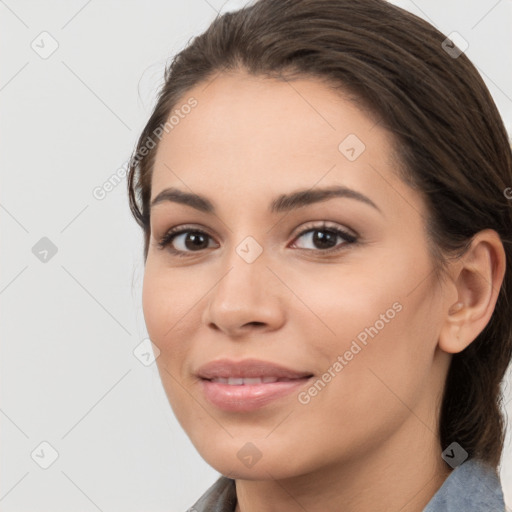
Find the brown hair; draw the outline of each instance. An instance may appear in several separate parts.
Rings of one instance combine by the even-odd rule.
[[[165,71],[165,79],[152,114],[139,139],[130,163],[128,181],[130,209],[145,236],[144,261],[147,257],[150,234],[150,202],[152,169],[158,143],[152,139],[159,136],[173,109],[190,89],[224,71],[244,71],[262,77],[284,79],[319,77],[380,119],[380,124],[392,134],[401,178],[422,193],[428,208],[427,228],[437,277],[442,275],[449,257],[462,254],[478,231],[493,228],[500,236],[506,252],[507,272],[491,319],[479,336],[463,351],[453,355],[445,385],[439,421],[439,433],[442,450],[456,440],[471,456],[498,468],[502,452],[506,427],[501,410],[502,400],[500,385],[512,356],[512,320],[510,298],[512,287],[512,208],[504,193],[512,184],[512,153],[505,127],[494,102],[477,70],[464,53],[456,55],[457,47],[446,43],[446,36],[422,19],[382,0],[260,0],[242,9],[218,16],[204,33],[194,38],[186,48],[176,55]]]

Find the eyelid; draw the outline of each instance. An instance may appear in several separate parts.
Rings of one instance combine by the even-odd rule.
[[[347,236],[359,239],[360,235],[352,229],[344,226],[340,224],[334,222],[323,220],[317,221],[311,221],[301,225],[296,231],[296,234],[292,234],[291,236],[294,236],[294,240],[299,236],[304,234],[309,231],[316,230],[331,230],[340,231],[347,235]]]

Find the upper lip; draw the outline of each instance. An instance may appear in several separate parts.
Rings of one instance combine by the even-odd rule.
[[[311,372],[290,369],[269,361],[254,359],[246,359],[237,361],[226,359],[215,360],[203,365],[197,370],[196,375],[204,379],[223,378],[245,378],[268,377],[285,378],[294,379],[313,376]]]

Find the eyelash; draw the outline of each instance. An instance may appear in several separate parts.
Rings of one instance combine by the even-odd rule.
[[[308,233],[318,231],[326,231],[342,238],[346,241],[340,245],[326,249],[306,249],[298,248],[307,251],[311,251],[323,253],[329,255],[339,252],[349,245],[357,244],[358,237],[336,227],[330,226],[325,222],[320,225],[316,225],[310,226],[299,233],[294,240]],[[158,248],[163,250],[167,247],[172,254],[179,257],[187,257],[192,254],[201,252],[203,249],[196,251],[183,251],[172,248],[170,245],[175,237],[184,233],[198,233],[210,238],[212,238],[208,233],[201,229],[195,228],[191,226],[179,226],[168,230],[158,242]]]

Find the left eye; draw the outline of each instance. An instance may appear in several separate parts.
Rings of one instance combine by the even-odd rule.
[[[337,228],[314,227],[300,233],[297,239],[303,238],[312,244],[318,247],[306,248],[309,250],[322,250],[323,252],[336,248],[336,246],[355,243],[357,239],[356,237]],[[338,237],[345,241],[340,244],[336,243]]]

